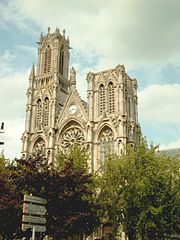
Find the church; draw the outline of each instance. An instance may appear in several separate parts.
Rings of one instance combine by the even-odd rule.
[[[84,80],[88,82],[87,93],[87,103],[81,98],[76,87],[76,71],[72,66],[69,70],[70,48],[69,38],[65,36],[65,30],[61,34],[58,28],[52,34],[49,27],[46,35],[41,34],[38,43],[38,50],[37,63],[36,68],[33,63],[29,79],[29,86],[27,90],[27,98],[26,113],[25,130],[22,137],[23,146],[22,147],[22,157],[25,158],[34,153],[42,152],[50,161],[54,161],[56,154],[59,150],[65,151],[72,146],[77,145],[81,148],[85,148],[89,155],[89,167],[92,173],[100,168],[108,154],[116,154],[120,155],[125,151],[125,147],[129,145],[134,148],[139,142],[140,134],[140,127],[138,123],[138,109],[137,86],[137,80],[129,77],[125,70],[124,65],[118,65],[112,68],[98,72],[89,72]]]

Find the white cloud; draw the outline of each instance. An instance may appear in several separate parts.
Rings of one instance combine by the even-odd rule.
[[[6,1],[2,3],[1,1],[0,6],[0,13],[1,21],[0,26],[4,29],[8,29],[8,23],[14,24],[15,25],[24,32],[28,32],[30,34],[35,34],[35,32],[33,28],[33,24],[31,23],[30,19],[27,18],[25,13],[23,9],[21,7],[20,2],[12,0],[13,1]]]
[[[22,146],[21,138],[24,131],[24,123],[25,125],[24,118],[22,118],[17,117],[12,120],[13,119],[4,119],[4,124],[5,122],[4,129],[5,130],[4,134],[1,134],[1,138],[0,140],[4,142],[4,145],[0,147],[0,151],[4,150],[5,157],[7,158],[14,159],[16,156],[16,158],[20,158],[21,154]]]
[[[1,56],[0,54],[1,69],[0,73],[0,77],[12,71],[11,64],[11,62],[15,57],[16,56],[9,51],[7,49]]]
[[[23,72],[21,73],[17,72],[1,77],[0,82],[1,85],[0,90],[0,101],[1,105],[0,112],[1,119],[7,118],[12,119],[17,116],[24,116],[26,100],[25,96],[27,87],[28,85],[28,77],[29,69],[27,72]]]
[[[173,141],[165,145],[160,145],[160,150],[164,150],[168,149],[179,148],[180,150],[180,138],[175,141]]]
[[[180,109],[179,105],[180,99],[180,84],[166,84],[162,85],[152,85],[146,88],[138,93],[139,99],[139,117],[140,121],[144,121],[162,123],[180,124]]]
[[[6,6],[2,4],[3,16],[4,21],[10,21],[17,25],[19,29],[32,28],[31,33],[35,27],[28,22],[33,22],[45,30],[49,25],[55,27],[65,28],[70,35],[71,45],[76,49],[82,50],[87,53],[93,51],[98,55],[102,56],[96,69],[110,67],[119,63],[124,63],[130,68],[142,64],[149,64],[153,62],[165,62],[177,54],[180,50],[179,40],[180,34],[179,30],[180,26],[180,17],[179,12],[180,4],[180,0],[153,0],[149,1],[139,0],[136,1],[132,0],[98,0],[100,1],[91,0],[81,1],[83,0],[72,1],[54,0],[53,2],[49,0],[44,1],[28,0],[10,0]]]
[[[18,48],[28,54],[33,55],[31,56],[36,56],[37,54],[37,49],[34,47],[26,45],[17,45]]]
[[[1,69],[0,78],[0,124],[4,121],[5,127],[5,133],[0,135],[0,140],[5,142],[5,146],[0,146],[0,153],[4,147],[4,151],[5,155],[8,158],[20,157],[21,147],[21,143],[20,139],[24,130],[25,107],[26,101],[26,92],[28,85],[28,77],[30,69],[24,72],[16,72],[11,66],[11,61],[16,56],[7,51],[1,56],[0,55],[0,60],[2,60],[3,68]]]
[[[82,63],[89,59],[93,62],[93,57],[95,62],[90,71],[100,71],[115,66],[120,63],[125,65],[127,72],[132,71],[142,71],[145,76],[142,80],[144,85],[161,82],[163,82],[162,76],[163,70],[170,65],[176,67],[180,65],[180,47],[179,43],[180,33],[180,17],[179,12],[180,4],[180,0],[153,0],[149,1],[139,0],[101,0],[97,1],[93,0],[81,0],[73,1],[53,0],[53,2],[49,0],[25,0],[11,0],[4,4],[0,3],[0,13],[2,16],[2,22],[11,23],[15,24],[20,30],[30,34],[34,33],[39,34],[35,30],[37,26],[47,32],[47,27],[51,26],[53,32],[57,25],[61,31],[65,28],[68,35],[70,35],[70,44],[73,49],[71,55],[76,54],[76,52],[83,53],[83,57],[78,61],[74,62],[77,67],[77,74],[80,87],[82,88],[81,82],[86,85],[85,81],[80,80],[86,75],[78,71],[82,67]],[[35,51],[32,47],[21,46],[22,50],[29,51],[32,55]],[[171,81],[177,83],[180,81],[175,78]],[[88,63],[84,68],[88,70]]]
[[[20,30],[29,34],[37,34],[36,30],[37,26],[46,31],[47,27],[50,26],[54,29],[57,25],[61,31],[64,27],[70,36],[71,46],[75,49],[83,53],[83,57],[74,62],[77,70],[78,82],[78,87],[84,99],[86,95],[85,76],[88,71],[98,71],[115,66],[119,63],[124,64],[127,70],[138,70],[144,68],[146,76],[150,75],[149,78],[155,78],[155,83],[162,75],[162,71],[164,67],[170,64],[176,67],[180,65],[180,46],[179,42],[180,32],[180,13],[179,15],[180,4],[180,0],[153,0],[149,1],[139,0],[101,0],[97,1],[93,0],[76,0],[78,1],[48,0],[12,0],[0,3],[0,12],[1,20],[0,27],[8,26],[9,23],[16,25]],[[11,147],[16,146],[15,139],[20,139],[20,133],[16,134],[16,124],[19,130],[21,124],[24,126],[22,119],[25,113],[25,105],[26,99],[25,94],[28,82],[28,76],[27,72],[18,72],[11,67],[11,62],[14,58],[13,54],[8,51],[0,56],[1,68],[1,75],[0,100],[1,104],[0,113],[2,120],[6,121],[12,134]],[[139,92],[139,118],[143,121],[151,121],[161,123],[180,123],[180,109],[178,104],[180,97],[180,84],[166,84],[162,85],[152,85]],[[19,45],[19,48],[34,56],[35,50],[33,47]],[[88,69],[88,64],[93,61],[93,57],[96,62],[91,69]],[[82,64],[87,61],[86,67]]]

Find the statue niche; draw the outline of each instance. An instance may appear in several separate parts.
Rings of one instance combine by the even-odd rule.
[[[45,141],[41,138],[39,138],[35,143],[33,149],[33,154],[37,156],[38,155],[44,155],[45,157],[46,150]]]

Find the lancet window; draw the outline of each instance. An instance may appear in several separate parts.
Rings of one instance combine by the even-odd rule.
[[[129,117],[131,117],[131,98],[128,98],[128,107],[129,109],[128,108]]]
[[[63,45],[60,51],[60,55],[59,64],[59,70],[62,75],[64,71],[64,52]]]
[[[115,147],[114,136],[113,132],[109,127],[105,127],[101,132],[99,138],[99,151],[100,161],[102,165],[103,163],[108,156],[113,154],[114,152],[115,154]]]
[[[115,109],[115,101],[114,90],[114,86],[112,82],[111,81],[108,85],[108,106],[109,112],[110,114],[114,113]]]
[[[101,115],[105,110],[105,89],[103,84],[102,83],[99,87],[99,115]]]
[[[47,98],[46,97],[44,101],[43,114],[43,124],[45,127],[49,125],[49,99]]]
[[[51,56],[52,52],[51,51],[51,47],[49,46],[48,45],[45,52],[45,56],[44,69],[44,73],[50,73],[51,69]]]
[[[42,103],[40,99],[37,101],[37,105],[36,118],[36,127],[40,129],[41,128],[42,114]]]

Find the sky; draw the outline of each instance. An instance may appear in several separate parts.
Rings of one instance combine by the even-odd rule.
[[[41,33],[47,34],[47,28],[50,27],[52,33],[57,26],[62,32],[64,28],[70,39],[71,52],[70,66],[74,66],[77,72],[77,88],[82,98],[86,101],[86,74],[90,71],[94,72],[112,68],[120,64],[124,64],[128,75],[138,80],[138,97],[139,121],[143,133],[149,143],[159,144],[161,149],[180,148],[180,30],[180,0],[174,0],[85,0],[0,0],[0,118],[0,123],[5,122],[5,132],[0,134],[0,140],[5,142],[4,146],[0,146],[0,151],[4,151],[5,156],[9,158],[20,157],[22,144],[21,139],[25,124],[26,93],[28,85],[28,78],[32,63],[37,63],[37,42]]]

